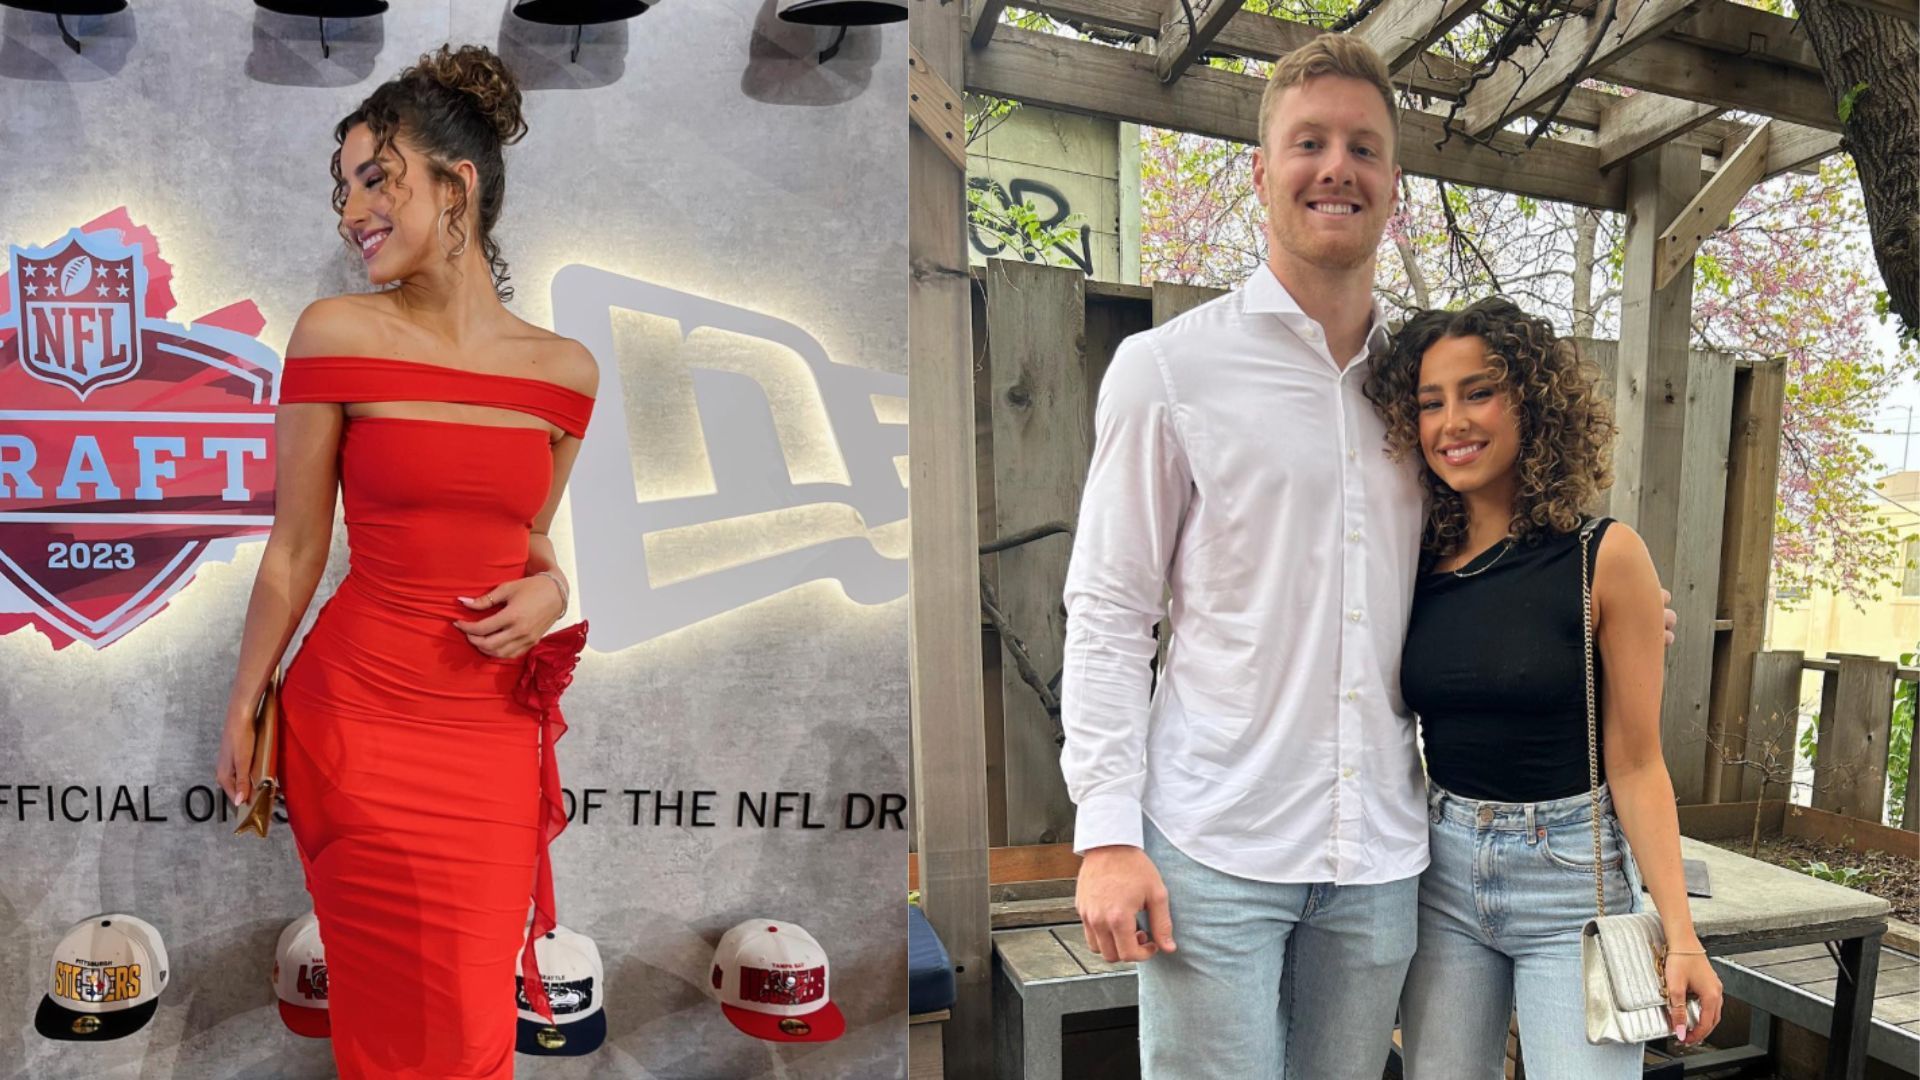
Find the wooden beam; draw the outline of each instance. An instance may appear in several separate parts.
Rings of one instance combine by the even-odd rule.
[[[1260,78],[1201,66],[1170,87],[1159,83],[1151,56],[1058,36],[1004,28],[992,48],[973,55],[967,71],[967,89],[1055,109],[1129,121],[1247,143],[1257,143],[1258,106],[1264,83]],[[1402,110],[1400,163],[1408,173],[1617,211],[1624,206],[1624,176],[1600,173],[1597,150],[1546,138],[1525,153],[1523,166],[1512,157],[1523,152],[1519,137],[1501,134],[1490,148],[1456,136],[1448,139],[1440,116]]]
[[[1911,26],[1920,18],[1920,10],[1912,0],[1842,0],[1844,3],[1891,18],[1898,19]]]
[[[1758,127],[1733,154],[1725,159],[1713,178],[1695,194],[1680,214],[1661,235],[1658,242],[1655,288],[1663,288],[1683,269],[1690,270],[1694,256],[1704,239],[1726,223],[1729,215],[1763,175],[1771,133],[1771,123]]]
[[[1006,4],[1007,0],[974,0],[969,45],[975,49],[988,47]]]
[[[1275,61],[1324,32],[1321,28],[1242,8],[1237,11],[1213,41],[1213,49],[1258,60]],[[1155,38],[1161,33],[1161,0],[1032,0],[1023,6],[1052,17]],[[1464,76],[1452,74],[1457,65],[1448,58],[1429,54],[1437,63],[1430,72],[1415,64],[1399,82],[1421,91],[1447,97],[1457,93]]]
[[[1759,361],[1736,375],[1729,446],[1717,612],[1731,623],[1730,631],[1716,638],[1708,726],[1710,741],[1729,753],[1709,762],[1703,797],[1709,802],[1783,797],[1782,790],[1762,794],[1763,775],[1748,783],[1749,768],[1724,763],[1726,758],[1765,752],[1767,740],[1779,738],[1779,731],[1765,723],[1755,726],[1748,707],[1763,679],[1758,658],[1764,642],[1778,484],[1777,476],[1785,381],[1784,360]],[[1770,674],[1764,678],[1790,679],[1788,702],[1797,703],[1801,670],[1796,656],[1789,676]],[[1790,756],[1797,707],[1788,716],[1787,740],[1778,749]],[[1770,688],[1766,707],[1778,711],[1778,696]]]
[[[1550,28],[1543,41],[1520,49],[1466,95],[1461,113],[1464,129],[1473,135],[1482,135],[1556,97],[1564,85],[1577,82],[1662,33],[1687,13],[1697,0],[1619,0],[1611,18],[1603,22],[1600,14],[1570,17]]]
[[[1763,180],[1787,172],[1801,169],[1837,152],[1842,148],[1843,138],[1840,133],[1807,127],[1781,120],[1768,121],[1772,130],[1766,161],[1763,170]]]
[[[1158,37],[1157,74],[1162,82],[1173,83],[1194,66],[1226,25],[1241,10],[1243,0],[1164,0],[1168,7],[1162,15]]]
[[[1654,284],[1659,237],[1701,185],[1700,152],[1671,142],[1629,161],[1623,170],[1628,184],[1627,226],[1620,321],[1621,335],[1614,404],[1619,432],[1615,453],[1616,480],[1609,513],[1636,529],[1645,541],[1663,583],[1676,582],[1689,393],[1692,275],[1682,273],[1662,289]],[[1701,802],[1704,785],[1704,727],[1691,731],[1692,706],[1682,695],[1669,692],[1662,700],[1662,746],[1678,799],[1683,803]],[[1667,649],[1668,686],[1672,687],[1677,649]]]
[[[1704,0],[1695,11],[1675,24],[1666,36],[1670,39],[1711,49],[1789,66],[1817,74],[1821,69],[1820,61],[1798,20],[1728,0]]]
[[[924,57],[910,44],[909,69],[910,116],[914,124],[938,146],[963,174],[967,167],[964,108],[960,97],[947,82],[931,71]]]
[[[1703,125],[1721,112],[1718,107],[1657,94],[1636,93],[1616,99],[1602,114],[1596,145],[1599,154],[1601,167],[1605,169],[1673,140]]]
[[[1718,105],[1725,108],[1769,116],[1831,131],[1842,130],[1822,77],[1792,67],[1673,40],[1657,40],[1619,58],[1598,72],[1598,77],[1633,88]]]
[[[989,849],[989,882],[993,885],[1076,878],[1079,871],[1080,857],[1073,853],[1071,844],[1056,844],[1000,846]],[[917,854],[908,853],[908,889],[918,888],[919,876]]]
[[[1379,52],[1391,72],[1398,72],[1425,53],[1427,49],[1467,17],[1480,9],[1486,0],[1442,0],[1436,11],[1433,0],[1383,0],[1351,31]]]
[[[1092,391],[1085,378],[1085,277],[1080,271],[996,258],[989,261],[985,291],[991,396],[995,537],[1006,536],[1058,519],[1075,520],[1092,452]],[[1070,840],[1075,813],[1059,763],[1058,725],[1009,657],[1002,657],[1001,675],[1007,843],[1015,845]],[[1067,616],[1062,601],[1072,538],[1050,538],[994,555],[999,607],[1043,679],[1061,669]]]
[[[1798,21],[1718,0],[1708,0],[1699,12],[1677,25],[1699,27],[1697,42],[1724,51],[1738,51],[1733,45],[1743,31],[1765,57],[1791,63],[1800,53],[1774,44],[1789,40],[1805,49],[1804,35],[1793,33]],[[1216,48],[1260,60],[1277,60],[1320,32],[1317,28],[1245,9],[1235,16],[1215,42]],[[1025,6],[1055,17],[1146,36],[1157,34],[1158,0],[1033,0]],[[1467,84],[1468,66],[1443,55],[1427,52],[1412,58],[1392,79],[1398,89],[1445,98],[1455,98]],[[1604,111],[1620,100],[1620,95],[1584,86],[1575,86],[1555,119],[1571,127],[1597,131]],[[1752,127],[1729,119],[1713,119],[1674,140],[1720,157],[1743,141]]]
[[[910,374],[914,392],[909,396],[910,512],[913,522],[910,569],[910,706],[913,746],[914,829],[922,876],[922,907],[954,961],[956,1001],[943,1033],[945,1062],[953,1076],[991,1075],[993,1056],[985,759],[982,713],[970,297],[965,221],[965,174],[933,139],[917,131],[909,135]],[[961,7],[917,2],[910,12],[910,44],[921,53],[929,71],[953,86],[962,78],[966,36]]]

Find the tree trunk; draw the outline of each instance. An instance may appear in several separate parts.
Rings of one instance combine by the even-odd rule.
[[[1572,335],[1576,337],[1590,337],[1593,331],[1595,316],[1592,295],[1592,284],[1598,217],[1597,212],[1577,207],[1574,211],[1576,229],[1572,273],[1572,300],[1573,312]]]
[[[1920,84],[1920,33],[1913,22],[1871,12],[1838,0],[1798,0],[1799,18],[1821,63],[1826,84],[1837,105],[1858,85],[1864,84],[1844,125],[1844,136],[1860,176],[1876,260],[1888,290],[1889,304],[1910,335],[1920,335],[1920,200]]]

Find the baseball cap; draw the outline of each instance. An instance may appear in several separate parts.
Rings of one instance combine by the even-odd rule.
[[[553,1015],[552,1024],[532,1009],[523,986],[524,975],[516,962],[516,1001],[518,1012],[516,1051],[541,1056],[581,1056],[600,1048],[607,1034],[604,1006],[605,972],[596,944],[589,937],[560,926],[535,940],[536,960]]]
[[[55,948],[49,970],[49,992],[43,997],[35,1017],[35,1029],[50,1040],[101,1041],[121,1038],[139,1030],[151,1019],[168,980],[168,958],[158,930],[147,922],[126,914],[101,914],[81,921],[69,929]]]
[[[309,1038],[327,1038],[331,1033],[328,1006],[328,974],[317,917],[311,911],[288,924],[280,934],[276,949],[272,980],[279,1003],[279,1012],[286,1026],[295,1033]]]
[[[845,1018],[829,996],[828,960],[824,950],[806,930],[794,924],[764,918],[742,922],[724,933],[714,956],[711,981],[726,1016],[740,1031],[760,1039],[783,1042],[824,1042],[838,1038],[845,1030]]]

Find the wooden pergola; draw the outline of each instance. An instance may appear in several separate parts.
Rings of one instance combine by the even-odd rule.
[[[1688,542],[1722,530],[1683,501],[1682,461],[1702,433],[1688,429],[1693,254],[1758,181],[1814,163],[1841,148],[1841,125],[1812,47],[1795,20],[1722,0],[1573,0],[1545,43],[1526,46],[1480,78],[1433,46],[1485,0],[1380,0],[1350,30],[1379,49],[1410,104],[1401,111],[1400,165],[1410,174],[1627,214],[1615,405],[1620,431],[1611,512],[1642,534],[1674,596],[1684,632],[1671,652],[1663,730],[1670,770],[1683,803],[1719,801],[1727,772],[1710,764],[1698,731],[1737,740],[1744,730],[1749,666],[1762,641],[1773,508],[1772,491],[1728,491],[1742,517],[1739,566],[1690,560]],[[987,838],[976,517],[974,344],[964,222],[965,139],[959,90],[1111,119],[1254,144],[1263,79],[1206,65],[1213,53],[1277,60],[1323,29],[1244,9],[1242,0],[1031,0],[1015,5],[1084,27],[1139,38],[1133,49],[1001,25],[1006,0],[917,0],[912,13],[914,132],[910,156],[912,629],[915,820],[922,904],[956,962],[960,995],[946,1033],[947,1063],[955,1076],[991,1075]],[[1914,0],[1846,0],[1853,5],[1914,20]],[[1545,116],[1555,124],[1527,141]]]

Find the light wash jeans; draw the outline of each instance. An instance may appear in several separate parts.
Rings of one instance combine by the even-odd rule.
[[[1641,1076],[1642,1046],[1586,1042],[1579,941],[1584,922],[1595,915],[1591,793],[1533,805],[1472,801],[1429,786],[1430,866],[1420,878],[1418,946],[1407,979],[1401,1009],[1407,1080],[1497,1080],[1502,1077],[1509,1018],[1517,1004],[1523,1061],[1531,1080],[1625,1080]],[[1639,902],[1639,877],[1603,786],[1602,856],[1608,914],[1626,914]]]
[[[1415,943],[1417,876],[1382,885],[1280,884],[1246,880],[1203,866],[1181,853],[1148,821],[1143,845],[1168,889],[1176,952],[1156,955],[1137,967],[1142,1069],[1144,1080],[1379,1080],[1387,1061],[1396,1004]]]

